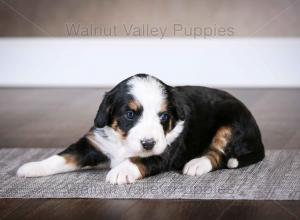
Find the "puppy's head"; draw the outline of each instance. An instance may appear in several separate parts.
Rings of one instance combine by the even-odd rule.
[[[172,88],[163,83],[155,77],[143,74],[138,74],[123,81],[105,95],[95,119],[95,128],[107,128],[113,131],[108,134],[113,135],[121,142],[125,150],[132,153],[137,156],[144,156],[157,155],[162,153],[168,145],[174,141],[183,129],[183,116],[179,111],[180,106],[176,106],[172,92]]]

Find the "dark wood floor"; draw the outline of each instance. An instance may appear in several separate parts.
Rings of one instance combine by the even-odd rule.
[[[205,218],[212,219],[300,219],[300,201],[255,201],[221,200],[202,200],[198,201],[184,200],[113,200],[91,199],[0,199],[0,219],[80,219],[84,218],[91,219],[181,219]],[[82,135],[91,125],[93,118],[103,94],[104,89],[0,89],[0,147],[65,147]],[[239,98],[248,106],[255,116],[262,131],[263,140],[267,149],[300,149],[300,89],[226,89]]]

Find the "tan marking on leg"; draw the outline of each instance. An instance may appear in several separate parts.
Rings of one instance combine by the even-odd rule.
[[[213,148],[218,150],[224,153],[224,150],[227,145],[229,142],[231,138],[231,127],[227,126],[226,126],[219,128],[216,133],[212,141],[210,148]]]
[[[214,169],[216,169],[221,166],[222,161],[222,157],[225,151],[225,149],[231,138],[231,133],[232,135],[231,128],[232,127],[226,126],[219,128],[216,133],[208,150],[205,155],[211,162]]]
[[[205,155],[211,162],[212,166],[214,169],[218,168],[221,164],[222,157],[222,153],[218,151],[215,151],[210,149]]]
[[[131,156],[130,161],[135,164],[138,168],[141,174],[142,178],[143,178],[145,177],[146,169],[144,165],[141,161],[139,157],[132,157]]]
[[[76,167],[77,167],[78,162],[75,156],[70,154],[64,154],[60,156],[64,157],[66,164],[70,164]]]

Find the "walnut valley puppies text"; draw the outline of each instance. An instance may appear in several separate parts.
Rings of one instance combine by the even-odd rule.
[[[156,38],[163,39],[167,37],[185,37],[194,38],[223,37],[234,36],[235,31],[234,27],[230,26],[220,26],[216,24],[211,26],[197,26],[189,25],[177,24],[162,26],[158,26],[147,24],[136,25],[132,24],[113,25],[109,26],[92,24],[87,25],[78,23],[67,23],[66,26],[66,30],[65,32],[67,36],[87,37],[91,36],[106,37],[151,37]]]

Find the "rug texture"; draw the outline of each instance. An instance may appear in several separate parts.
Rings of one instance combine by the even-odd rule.
[[[300,151],[294,150],[270,150],[266,152],[266,158],[260,163],[243,168],[230,170],[230,169],[214,171],[199,177],[186,176],[175,172],[169,172],[144,179],[130,185],[112,185],[104,182],[108,169],[103,167],[44,177],[32,178],[21,178],[16,176],[16,171],[19,166],[26,162],[43,159],[61,150],[58,149],[22,149],[18,148],[8,149],[0,149],[0,198],[118,198],[135,199],[133,198],[146,199],[234,199],[269,200],[300,200]]]

